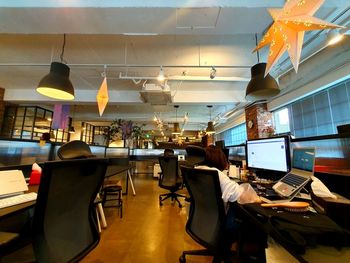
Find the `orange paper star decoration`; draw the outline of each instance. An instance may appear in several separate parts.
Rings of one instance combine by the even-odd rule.
[[[102,116],[102,115],[109,100],[108,91],[107,83],[107,79],[105,76],[104,79],[101,85],[96,97],[99,111],[100,116]]]
[[[273,8],[268,10],[274,21],[272,25],[254,50],[256,51],[269,44],[270,44],[270,48],[265,73],[265,77],[271,69],[282,55],[287,50],[295,71],[297,72],[302,48],[305,30],[307,31],[342,27],[337,25],[326,22],[317,18],[313,17],[314,14],[320,7],[323,4],[324,0],[288,0],[282,9]]]

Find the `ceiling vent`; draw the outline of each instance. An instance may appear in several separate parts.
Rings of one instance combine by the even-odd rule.
[[[142,91],[140,91],[140,95],[143,102],[152,104],[161,105],[167,104],[172,102],[172,100],[170,88],[165,82],[164,85],[163,85],[151,83],[144,83],[142,89]]]

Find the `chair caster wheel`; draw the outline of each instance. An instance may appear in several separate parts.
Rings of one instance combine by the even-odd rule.
[[[182,263],[186,263],[186,260],[184,255],[181,255],[179,259],[179,262]]]

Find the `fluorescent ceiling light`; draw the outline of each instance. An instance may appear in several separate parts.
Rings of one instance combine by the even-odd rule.
[[[160,35],[157,33],[123,33],[123,35],[130,36],[151,36]]]

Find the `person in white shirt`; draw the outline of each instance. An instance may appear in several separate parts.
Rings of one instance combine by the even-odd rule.
[[[228,177],[227,173],[223,172],[228,169],[229,165],[228,161],[225,155],[221,149],[214,146],[210,146],[205,149],[206,154],[204,164],[195,167],[201,169],[210,169],[217,170],[218,172],[221,190],[222,192],[222,198],[225,203],[230,202],[235,202],[237,201],[241,204],[249,203],[260,202],[260,199],[252,187],[248,184],[242,184],[240,185],[236,182],[232,180]]]
[[[240,225],[238,221],[237,222],[235,207],[232,203],[237,202],[241,204],[252,203],[257,202],[261,202],[260,199],[252,187],[248,183],[243,184],[239,184],[228,177],[227,173],[223,172],[223,171],[228,169],[229,165],[227,158],[223,151],[221,149],[214,146],[210,146],[205,149],[205,161],[200,165],[194,167],[200,169],[210,169],[217,170],[218,172],[219,179],[223,202],[226,202],[227,219],[226,223],[226,227],[227,245],[230,246],[238,239],[239,234],[238,234]]]

